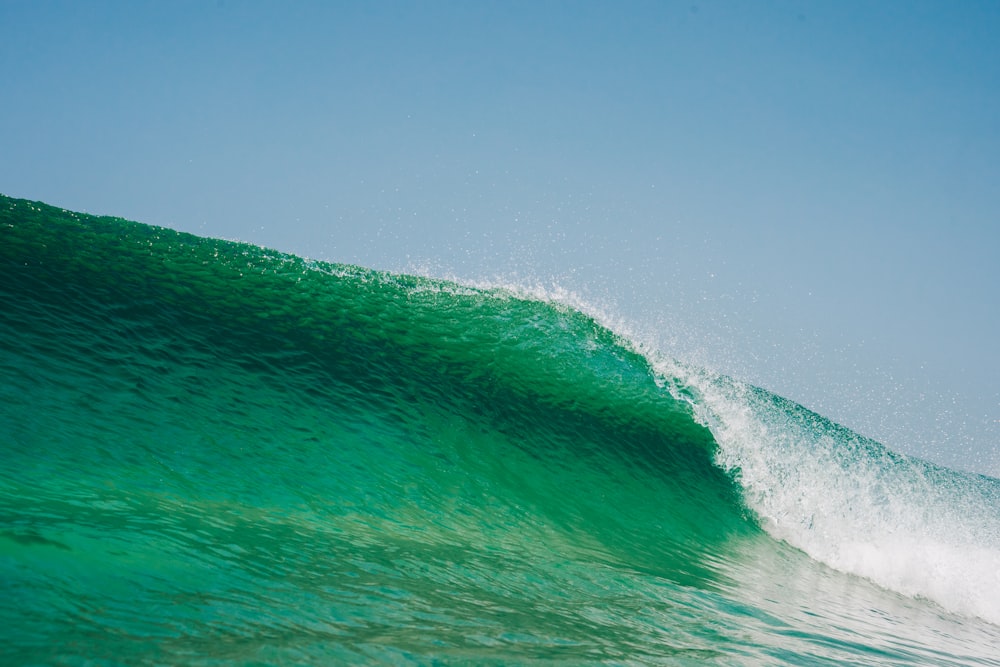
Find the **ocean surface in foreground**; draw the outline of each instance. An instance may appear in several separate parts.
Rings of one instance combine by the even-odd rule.
[[[0,196],[0,665],[461,664],[672,665],[1000,665],[1000,480],[945,469],[895,453],[783,398],[647,350],[576,307],[508,289],[490,289],[312,261],[257,248]]]

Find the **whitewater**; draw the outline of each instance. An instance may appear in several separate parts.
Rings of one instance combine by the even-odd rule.
[[[2,197],[0,209],[0,664],[579,664],[1000,665],[1000,480],[945,468],[895,452],[769,391],[670,357],[570,295],[395,274],[304,259],[262,248]]]

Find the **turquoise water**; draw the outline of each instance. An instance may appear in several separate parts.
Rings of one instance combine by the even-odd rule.
[[[488,289],[306,260],[259,248],[0,197],[0,663],[5,665],[328,664],[1000,665],[1000,481],[941,468],[894,453],[782,398],[646,350],[575,307],[504,289]]]

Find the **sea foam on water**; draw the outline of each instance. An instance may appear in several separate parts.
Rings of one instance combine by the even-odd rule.
[[[882,587],[912,597],[929,599],[947,610],[1000,624],[1000,480],[946,469],[921,460],[896,453],[787,400],[729,378],[669,362],[669,369],[660,368],[691,386],[698,394],[694,412],[713,432],[719,447],[717,463],[733,474],[743,489],[745,501],[769,533],[837,570],[864,577]]]

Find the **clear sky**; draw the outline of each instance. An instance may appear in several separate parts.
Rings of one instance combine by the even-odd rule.
[[[97,214],[110,214],[205,235],[244,240],[320,259],[472,279],[499,278],[566,287],[629,321],[671,353],[749,379],[904,452],[1000,477],[1000,3],[968,1],[688,2],[400,2],[76,1],[0,0],[0,192]]]

